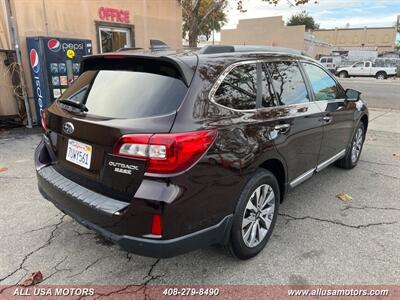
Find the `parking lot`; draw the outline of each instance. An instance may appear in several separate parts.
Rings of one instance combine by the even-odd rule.
[[[41,137],[40,130],[14,129],[0,133],[0,204],[0,284],[17,284],[33,271],[42,271],[45,284],[116,284],[120,285],[139,284],[360,284],[400,284],[400,98],[400,82],[378,82],[347,79],[344,84],[347,88],[352,86],[361,90],[370,107],[370,125],[360,162],[357,168],[347,171],[331,166],[309,180],[287,195],[286,200],[280,207],[280,215],[270,242],[260,255],[248,261],[240,261],[233,258],[221,247],[211,247],[168,259],[145,258],[124,252],[61,213],[51,204],[42,198],[37,189],[33,161],[33,151]],[[345,203],[335,196],[342,192],[349,194],[354,200]]]

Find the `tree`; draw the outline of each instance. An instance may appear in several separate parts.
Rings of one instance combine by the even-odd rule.
[[[221,28],[226,17],[224,11],[227,5],[228,0],[181,0],[183,15],[183,36],[188,35],[189,45],[191,47],[197,47],[198,37],[203,34],[209,36],[212,30]],[[213,17],[215,18],[213,23]]]
[[[220,29],[226,21],[226,17],[224,12],[227,7],[228,0],[177,0],[182,4],[183,20],[183,36],[188,36],[189,44],[190,47],[197,47],[198,37],[204,34],[208,38],[213,30],[220,30]],[[312,0],[286,0],[291,6],[305,4]],[[240,12],[245,12],[243,4],[243,0],[236,0],[237,8]],[[277,5],[281,0],[261,0],[271,4]]]
[[[204,35],[208,41],[214,30],[218,32],[220,31],[222,27],[226,22],[227,21],[225,12],[224,12],[226,5],[225,3],[222,7],[213,11],[200,28],[200,35]],[[215,0],[202,0],[202,4],[200,6],[200,14],[204,14],[212,5],[214,1]]]
[[[295,14],[291,16],[287,23],[287,26],[304,25],[305,25],[307,31],[308,30],[312,30],[319,29],[319,24],[315,22],[314,18],[307,13],[306,11],[302,11],[302,12]]]
[[[395,50],[400,51],[400,42],[399,40],[395,46]]]

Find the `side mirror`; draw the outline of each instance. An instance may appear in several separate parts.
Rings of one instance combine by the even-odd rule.
[[[346,89],[345,94],[345,100],[349,101],[353,101],[355,102],[360,100],[361,91],[360,93],[359,91],[352,89]]]

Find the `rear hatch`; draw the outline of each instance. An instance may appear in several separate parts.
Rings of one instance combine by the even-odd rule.
[[[179,66],[165,59],[147,58],[141,58],[126,56],[109,55],[92,58],[84,64],[80,77],[63,94],[44,114],[44,122],[54,155],[55,168],[66,177],[90,189],[112,197],[127,201],[131,199],[142,181],[145,171],[146,160],[122,157],[113,153],[115,147],[123,135],[132,134],[139,134],[145,138],[155,133],[169,133],[175,119],[176,111],[186,95],[188,88],[187,83]]]

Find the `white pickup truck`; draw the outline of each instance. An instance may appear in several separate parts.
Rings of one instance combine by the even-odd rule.
[[[371,61],[361,61],[363,62],[358,62],[348,67],[340,67],[336,70],[336,74],[341,78],[345,78],[353,76],[366,77],[375,77],[378,79],[385,79],[388,77],[397,75],[397,67],[375,67]]]

